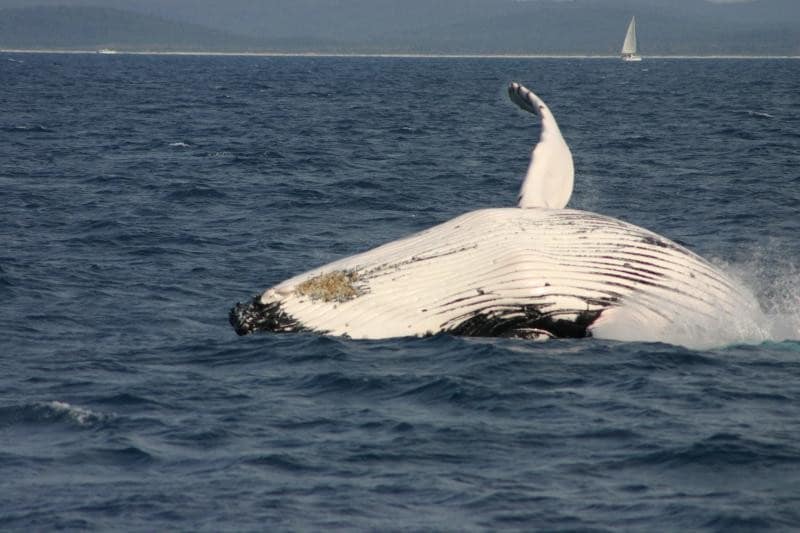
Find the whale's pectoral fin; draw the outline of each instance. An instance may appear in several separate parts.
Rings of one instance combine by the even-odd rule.
[[[518,196],[518,206],[524,208],[542,207],[551,208],[562,208],[566,206],[570,198],[573,186],[574,174],[574,167],[571,153],[550,110],[538,96],[524,86],[515,82],[510,84],[508,90],[511,100],[521,108],[539,117],[541,126],[540,138],[532,153],[532,159]]]

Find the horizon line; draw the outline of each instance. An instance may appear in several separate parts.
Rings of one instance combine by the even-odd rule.
[[[260,57],[323,57],[346,58],[386,58],[477,59],[619,59],[621,55],[597,54],[550,54],[494,53],[480,54],[422,53],[365,53],[307,52],[291,52],[269,51],[254,52],[188,51],[158,51],[111,49],[107,48],[88,50],[78,49],[74,50],[56,49],[0,49],[0,53],[81,54],[116,55],[156,55],[179,56],[231,56]],[[765,55],[719,54],[700,55],[680,54],[672,55],[664,54],[645,55],[643,59],[800,59],[800,55]]]

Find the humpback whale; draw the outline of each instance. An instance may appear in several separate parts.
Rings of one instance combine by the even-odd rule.
[[[715,339],[710,344],[763,341],[766,335],[754,317],[762,316],[755,296],[735,279],[683,246],[641,227],[599,214],[566,208],[573,189],[574,167],[571,153],[549,108],[536,94],[516,82],[507,87],[512,102],[539,118],[540,134],[519,193],[517,207],[483,209],[467,213],[423,231],[358,254],[304,272],[271,287],[248,302],[235,304],[228,317],[238,335],[261,331],[285,332],[304,331],[362,339],[443,334],[534,339],[593,337],[621,340],[654,341],[687,344],[706,337]]]

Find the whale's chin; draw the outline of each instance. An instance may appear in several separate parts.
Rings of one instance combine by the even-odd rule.
[[[283,332],[295,332],[304,330],[300,323],[282,310],[280,302],[261,303],[259,295],[246,303],[238,303],[229,311],[229,321],[237,334],[241,336],[260,331]]]

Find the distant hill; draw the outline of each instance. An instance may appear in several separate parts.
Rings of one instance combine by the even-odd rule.
[[[255,39],[197,25],[170,21],[157,17],[116,9],[89,7],[38,6],[0,10],[0,48],[86,50],[105,48],[132,50],[159,50],[163,51],[180,50],[190,51],[209,50],[253,50],[260,46]]]
[[[800,55],[800,3],[796,0],[757,0],[741,3],[713,3],[701,0],[464,0],[228,0],[104,0],[104,8],[79,5],[88,0],[34,0],[49,3],[45,6],[0,9],[0,47],[80,49],[113,48],[136,50],[331,52],[381,53],[558,54],[610,55],[618,53],[630,16],[637,16],[641,52],[645,55],[710,55],[715,54]],[[24,0],[0,0],[0,7],[19,5]]]
[[[214,26],[259,38],[274,37],[313,38],[359,51],[391,51],[469,53],[538,53],[615,54],[619,51],[628,21],[632,15],[637,15],[642,51],[647,54],[800,54],[800,0],[753,0],[742,3],[713,3],[703,0],[262,0],[255,2],[248,0],[170,0],[107,0],[141,5],[160,14],[206,24],[213,15]]]
[[[674,0],[666,7],[658,3],[633,5],[625,0],[601,2],[589,0],[574,0],[567,2],[518,2],[509,12],[488,17],[477,16],[384,36],[389,47],[400,48],[413,43],[417,51],[436,50],[447,52],[492,52],[513,53],[615,55],[619,52],[630,16],[636,15],[640,51],[646,55],[711,55],[720,54],[743,55],[800,55],[800,17],[775,17],[753,16],[751,4],[715,5],[696,0],[690,3]],[[786,0],[775,0],[775,5]],[[793,8],[797,12],[798,1]]]

